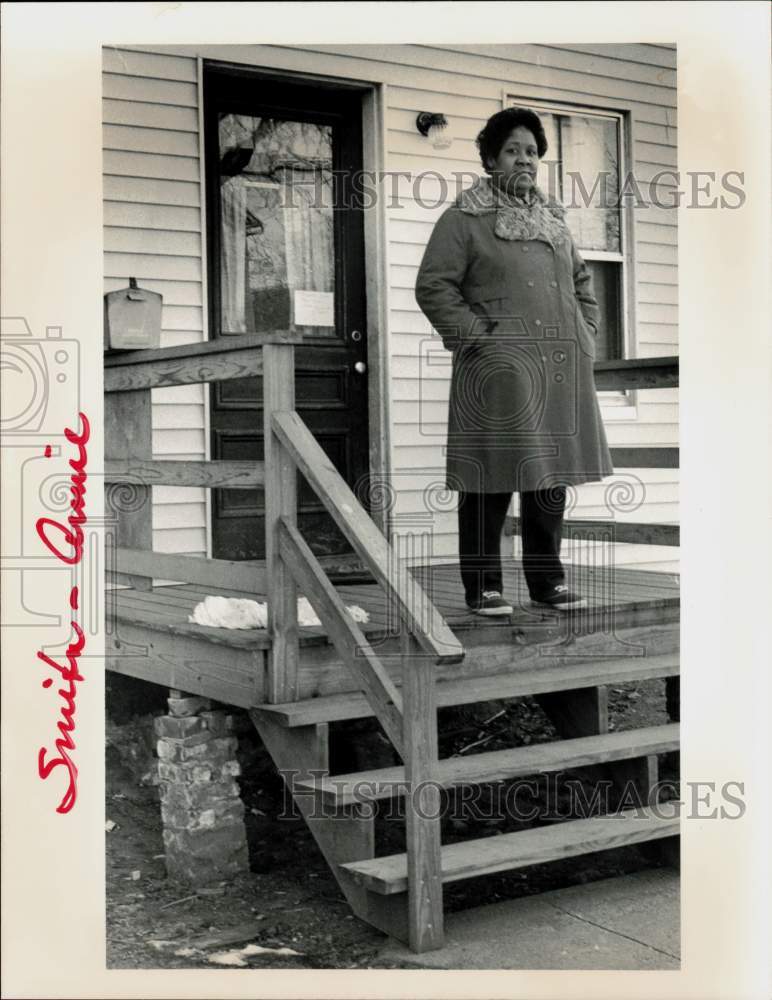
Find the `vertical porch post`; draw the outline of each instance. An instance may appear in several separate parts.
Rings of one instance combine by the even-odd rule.
[[[149,389],[104,393],[104,443],[105,457],[111,459],[151,459],[152,455],[151,393]],[[105,487],[105,516],[113,521],[112,542],[115,547],[146,550],[152,550],[152,491],[150,486],[109,484]],[[138,591],[152,591],[152,578],[119,571],[111,545],[107,544],[106,551],[111,582],[127,585]]]
[[[407,797],[405,806],[408,886],[408,917],[409,945],[417,953],[440,949],[443,945],[443,892],[441,875],[440,790],[436,780],[436,764],[438,757],[437,719],[434,665],[431,659],[419,650],[404,621],[401,626],[401,650],[404,709],[404,738]]]
[[[295,465],[272,430],[272,414],[277,411],[294,410],[294,348],[292,344],[274,343],[263,346],[263,361],[266,565],[268,626],[272,641],[269,659],[267,699],[274,704],[296,699],[297,694],[298,640],[296,585],[278,550],[277,526],[280,516],[292,524],[296,523],[297,494]]]

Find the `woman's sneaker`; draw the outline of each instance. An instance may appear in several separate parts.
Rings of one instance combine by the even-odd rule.
[[[513,614],[513,607],[504,599],[499,591],[484,591],[480,599],[473,604],[468,605],[471,611],[482,616],[501,616]]]
[[[583,597],[570,591],[566,584],[555,585],[546,595],[538,599],[532,599],[532,604],[548,606],[563,611],[587,607],[587,600]]]

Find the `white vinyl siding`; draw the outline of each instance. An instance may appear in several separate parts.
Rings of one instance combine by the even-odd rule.
[[[138,285],[163,294],[162,347],[202,341],[205,336],[202,272],[203,267],[197,69],[196,59],[105,48],[103,86],[103,137],[105,292],[127,286],[129,277],[136,277]],[[207,453],[203,386],[194,385],[152,391],[153,452],[157,457],[202,459]],[[160,552],[207,553],[206,496],[203,488],[153,487],[153,547]]]
[[[164,294],[164,344],[204,337],[198,119],[195,56],[303,74],[312,74],[384,85],[385,171],[408,171],[412,177],[395,182],[400,206],[387,208],[388,319],[391,469],[397,494],[394,529],[431,532],[431,552],[441,560],[456,555],[455,498],[436,489],[443,476],[449,366],[422,364],[420,344],[428,342],[435,353],[443,349],[416,305],[413,290],[418,266],[433,223],[455,194],[453,172],[466,172],[466,186],[481,169],[473,139],[488,117],[503,107],[506,95],[623,112],[631,129],[632,170],[642,186],[662,169],[676,169],[676,51],[669,45],[568,45],[447,45],[225,46],[167,47],[161,52],[105,50],[105,209],[106,291],[127,284],[129,262],[141,284]],[[678,354],[677,239],[676,212],[656,207],[635,210],[633,232],[632,342],[636,357]],[[609,518],[603,501],[616,484],[635,483],[633,499],[645,489],[646,501],[632,512],[620,503],[618,521],[678,522],[678,470],[621,470],[612,478],[580,487],[572,517]],[[678,390],[638,391],[635,407],[603,405],[609,445],[673,446],[678,444]],[[201,458],[206,447],[202,392],[195,398],[154,394],[154,445],[160,454]],[[179,490],[154,491],[159,512],[154,521],[158,546],[179,551],[204,551],[203,500],[193,501]],[[617,563],[676,572],[679,566],[677,548],[619,545]],[[445,112],[453,144],[439,152],[415,131],[415,118],[419,111]],[[419,184],[425,205],[415,199],[414,178],[428,170],[438,173]],[[161,503],[176,504],[175,529],[160,514]],[[667,178],[658,191],[664,200],[674,181]],[[431,508],[430,528],[425,525],[427,497]],[[383,195],[391,201],[391,182]]]

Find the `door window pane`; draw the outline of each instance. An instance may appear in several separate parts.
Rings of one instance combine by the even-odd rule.
[[[334,337],[334,243],[332,182],[332,127],[308,122],[225,114],[219,120],[221,235],[220,272],[221,332],[234,334],[288,329],[293,325],[306,336]]]

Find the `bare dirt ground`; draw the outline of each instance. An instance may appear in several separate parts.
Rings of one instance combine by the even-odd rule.
[[[254,968],[408,968],[378,960],[385,937],[352,915],[302,819],[281,815],[287,804],[282,783],[255,734],[244,725],[240,734],[241,783],[250,853],[250,873],[233,880],[197,889],[168,880],[165,871],[158,790],[154,783],[152,716],[163,712],[160,688],[152,696],[138,687],[127,693],[110,687],[108,728],[106,820],[116,825],[106,832],[108,968],[217,968],[220,964]],[[448,912],[651,867],[663,863],[656,850],[632,847],[449,885],[444,897]],[[440,756],[462,752],[536,743],[556,736],[535,702],[525,699],[440,713]],[[664,681],[649,681],[609,690],[611,728],[622,729],[666,723]],[[474,836],[490,836],[531,825],[493,808],[495,788],[488,788],[472,810],[449,809],[443,824],[443,842]],[[346,737],[332,740],[338,751],[337,772],[393,763],[389,750],[376,731],[347,724]],[[379,854],[403,850],[403,826],[398,817],[380,815],[375,823]],[[534,798],[548,813],[565,800],[541,782]],[[677,780],[673,759],[661,758],[660,778]],[[586,772],[576,778],[588,789]],[[674,784],[662,797],[678,794]]]

